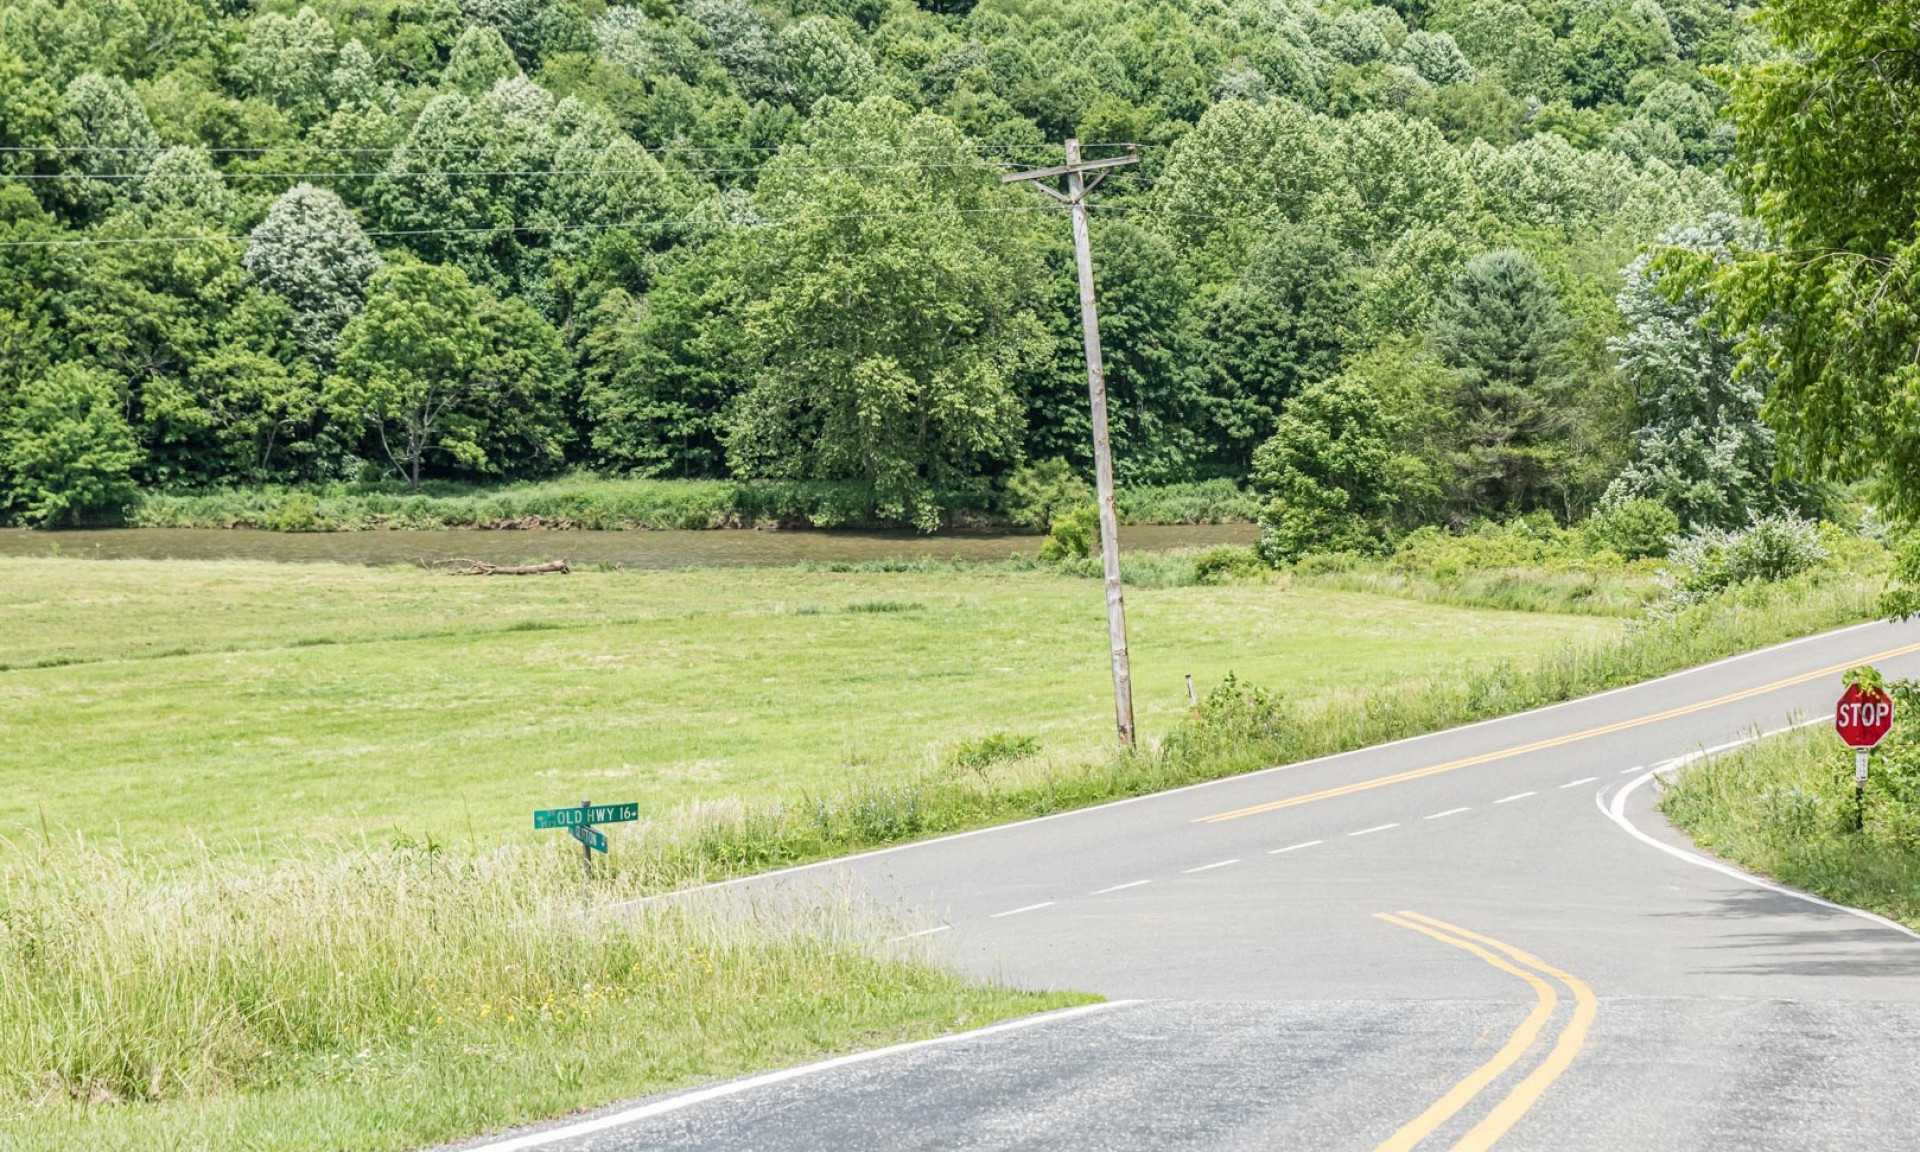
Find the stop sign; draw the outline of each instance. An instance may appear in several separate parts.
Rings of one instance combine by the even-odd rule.
[[[1891,698],[1878,689],[1864,689],[1857,684],[1848,687],[1838,703],[1835,718],[1836,729],[1844,742],[1854,749],[1869,749],[1879,744],[1891,728],[1894,710]]]

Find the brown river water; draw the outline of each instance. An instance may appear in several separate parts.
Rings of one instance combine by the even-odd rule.
[[[389,565],[469,559],[496,564],[513,564],[563,558],[577,565],[605,564],[654,569],[725,566],[781,566],[807,562],[855,562],[899,558],[994,561],[1038,551],[1039,536],[990,533],[919,534],[911,532],[793,530],[617,531],[565,530],[491,531],[465,529],[287,534],[253,530],[135,529],[44,531],[0,528],[0,556],[66,556],[108,559],[232,559]],[[1145,552],[1254,542],[1259,530],[1252,524],[1133,526],[1122,528],[1122,549]]]

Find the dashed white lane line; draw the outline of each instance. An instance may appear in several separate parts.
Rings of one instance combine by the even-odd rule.
[[[1280,854],[1323,844],[1324,840],[1313,840],[1272,850],[1267,854]]]
[[[1645,771],[1644,766],[1637,766],[1624,770],[1620,775],[1629,775]]]
[[[1568,782],[1558,787],[1564,789],[1571,788],[1597,781],[1600,778],[1596,776],[1592,776]]]
[[[1458,807],[1433,814],[1423,818],[1429,820],[1441,818],[1464,812],[1469,811],[1471,807]]]
[[[1398,823],[1389,823],[1348,833],[1348,837],[1354,837],[1361,836],[1398,827]]]
[[[1236,858],[1185,870],[1181,874],[1191,874],[1219,868],[1238,863],[1240,859]]]
[[[951,925],[941,925],[887,939],[886,943],[896,943],[908,940],[927,936],[951,930]]]
[[[1047,901],[993,914],[988,918],[1001,918],[1052,906],[1053,901]]]
[[[1144,879],[1117,885],[1095,891],[1089,894],[1095,896],[1115,892],[1140,886],[1150,884],[1151,880]]]
[[[1493,801],[1497,804],[1502,804],[1537,795],[1536,791],[1528,791],[1515,794]]]

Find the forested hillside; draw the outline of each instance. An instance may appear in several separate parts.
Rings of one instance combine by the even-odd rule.
[[[536,476],[574,467],[661,477],[761,477],[858,483],[880,514],[933,526],[933,493],[994,485],[1024,463],[1088,455],[1084,381],[1067,222],[1050,201],[996,179],[1010,165],[1058,163],[1068,134],[1098,157],[1133,146],[1143,161],[1101,186],[1093,237],[1123,482],[1246,477],[1304,509],[1335,507],[1347,528],[1296,517],[1314,547],[1411,526],[1546,510],[1560,519],[1650,495],[1696,526],[1736,522],[1793,496],[1772,486],[1773,444],[1757,416],[1765,380],[1740,379],[1697,294],[1664,293],[1641,247],[1661,236],[1711,255],[1744,235],[1723,169],[1734,148],[1717,67],[1761,58],[1767,41],[1725,0],[1402,0],[1391,7],[1289,0],[655,0],[632,6],[569,0],[0,0],[0,506],[25,523],[109,517],[136,491],[247,482]]]

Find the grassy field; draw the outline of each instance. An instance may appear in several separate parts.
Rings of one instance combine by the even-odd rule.
[[[1046,758],[1086,758],[1110,741],[1110,693],[1099,585],[1042,572],[855,573],[715,570],[488,580],[342,566],[0,559],[0,828],[12,835],[48,827],[154,847],[196,836],[220,846],[369,833],[482,843],[529,836],[530,809],[592,798],[639,801],[649,810],[715,796],[794,797],[921,769],[960,741],[1000,730],[1035,738]],[[1348,686],[1447,676],[1470,663],[1527,659],[1617,635],[1617,620],[1465,609],[1273,583],[1137,590],[1129,594],[1137,704],[1144,731],[1161,731],[1186,711],[1185,673],[1205,688],[1230,670],[1304,700]]]
[[[1032,994],[963,980],[922,955],[880,942],[894,926],[858,903],[775,910],[747,906],[629,910],[583,907],[580,877],[567,859],[523,847],[474,852],[389,849],[260,860],[223,856],[168,880],[127,854],[67,843],[0,854],[0,1145],[13,1152],[82,1148],[134,1152],[394,1152],[690,1084],[956,1030],[1090,999],[1067,993]],[[638,894],[614,876],[599,882],[594,898],[606,904]]]
[[[1915,719],[1903,714],[1884,753],[1877,753],[1867,797],[1863,830],[1854,830],[1853,757],[1824,725],[1774,737],[1689,767],[1681,773],[1662,798],[1663,811],[1702,846],[1742,866],[1840,902],[1872,910],[1920,929],[1920,774],[1914,770],[1914,736],[1900,731]]]

